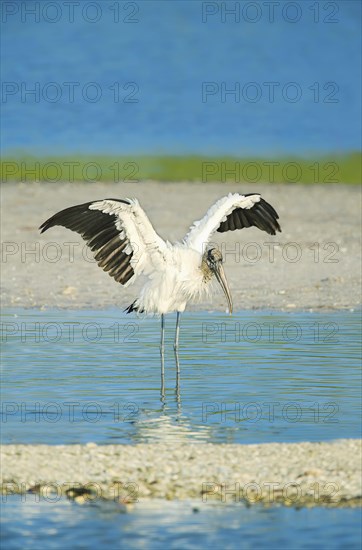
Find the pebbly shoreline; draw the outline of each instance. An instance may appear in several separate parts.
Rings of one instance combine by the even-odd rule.
[[[247,445],[225,444],[178,444],[100,445],[89,443],[85,445],[3,445],[1,451],[2,473],[1,487],[4,495],[19,493],[23,494],[32,493],[51,499],[64,495],[80,503],[93,500],[112,500],[126,507],[152,499],[181,500],[191,499],[195,503],[217,502],[224,504],[243,502],[249,505],[256,504],[297,506],[358,506],[362,503],[361,440],[350,439],[316,443],[305,442],[289,444],[275,443]]]

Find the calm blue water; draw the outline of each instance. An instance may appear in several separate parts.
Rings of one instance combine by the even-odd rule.
[[[194,1],[80,2],[71,9],[63,1],[47,3],[30,0],[24,1],[2,2],[2,121],[3,151],[7,153],[16,150],[43,153],[182,153],[258,155],[342,151],[360,148],[360,98],[361,3],[357,1],[319,2],[305,0],[293,3],[280,1],[271,15],[268,2],[204,2]],[[237,15],[226,15],[225,9],[237,8]],[[236,95],[228,94],[234,88]]]
[[[176,389],[176,367],[172,346],[175,316],[167,316],[167,344],[165,366],[165,394],[161,396],[160,358],[158,348],[160,328],[158,319],[133,317],[116,310],[85,311],[55,310],[42,311],[14,309],[5,312],[2,320],[3,360],[2,387],[2,439],[4,443],[31,443],[64,444],[94,442],[101,444],[167,441],[184,441],[226,443],[244,443],[314,441],[361,436],[360,364],[361,360],[360,312],[316,313],[240,312],[231,317],[220,313],[185,313],[182,318],[179,360],[181,373],[178,392]]]
[[[296,549],[359,549],[361,540],[360,509],[338,509],[318,508],[297,510],[292,508],[278,507],[267,509],[256,506],[248,509],[241,505],[201,505],[197,502],[189,503],[167,502],[155,502],[136,507],[132,513],[122,514],[113,504],[77,506],[69,501],[60,500],[54,503],[44,502],[34,502],[34,495],[26,495],[22,501],[20,496],[8,497],[2,507],[3,515],[2,535],[4,548],[11,550],[22,548],[35,549],[42,547],[49,549],[96,549],[106,547],[113,549],[132,549],[161,550],[165,548],[192,550],[207,548],[223,548],[231,550],[263,548],[268,550],[280,548]]]

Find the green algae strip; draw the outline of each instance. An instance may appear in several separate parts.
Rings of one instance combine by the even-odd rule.
[[[317,183],[336,184],[340,183],[353,184],[361,183],[361,153],[356,151],[348,154],[331,154],[327,156],[305,157],[264,158],[252,157],[248,158],[200,156],[168,156],[164,155],[146,156],[135,155],[121,156],[111,155],[107,156],[95,155],[53,156],[17,155],[5,157],[0,161],[1,183],[12,181],[30,183],[36,181],[55,182],[123,182],[127,183],[148,180],[164,182],[173,182],[186,181],[232,183],[297,183],[310,184]]]

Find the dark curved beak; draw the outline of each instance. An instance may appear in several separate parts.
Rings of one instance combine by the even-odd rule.
[[[213,270],[217,280],[222,288],[228,303],[229,312],[231,315],[233,308],[232,299],[227,281],[223,267],[221,262],[218,262]]]

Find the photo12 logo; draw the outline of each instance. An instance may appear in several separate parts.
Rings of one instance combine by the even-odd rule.
[[[303,84],[293,81],[287,82],[273,81],[255,82],[257,81],[245,82],[236,81],[228,82],[204,81],[201,85],[201,93],[202,103],[258,103],[263,101],[271,104],[282,101],[289,104],[298,103],[303,100],[308,102],[319,103],[339,103],[339,99],[338,95],[340,88],[338,84],[334,81],[320,82],[316,81],[310,84]]]
[[[20,22],[25,24],[38,23],[42,23],[55,24],[61,22],[75,23],[80,20],[89,24],[94,24],[99,22],[104,19],[117,24],[132,24],[139,23],[140,19],[140,8],[138,3],[133,1],[120,2],[116,0],[111,2],[105,1],[98,2],[90,1],[35,1],[29,0],[21,2],[17,0],[15,1],[3,1],[0,3],[2,23],[10,23],[14,21]]]
[[[44,402],[25,402],[3,401],[1,405],[1,423],[53,423],[63,422],[74,423],[98,423],[105,419],[109,422],[110,418],[115,423],[127,422],[132,423],[140,417],[140,410],[138,406],[135,402],[117,402],[106,404],[93,401],[86,402],[74,401],[70,401],[58,402],[54,401]]]
[[[115,161],[111,164],[105,163],[103,164],[92,161],[84,162],[65,160],[64,161],[34,162],[29,162],[5,161],[1,162],[1,182],[5,183],[9,181],[19,181],[24,183],[38,181],[53,183],[66,181],[70,183],[77,181],[82,181],[94,183],[101,181],[112,181],[115,183],[124,183],[139,182],[139,164],[129,160],[122,162]]]
[[[248,483],[204,482],[202,485],[202,501],[207,502],[211,500],[216,500],[223,503],[236,502],[245,502],[253,503],[262,502],[269,504],[280,502],[289,505],[296,505],[307,500],[312,503],[318,504],[325,503],[337,502],[339,498],[340,487],[338,483],[334,482],[326,482],[324,483],[314,482],[307,484],[293,481],[282,483],[279,481],[270,481],[260,482],[252,481]]]
[[[19,101],[22,103],[41,103],[39,102],[72,104],[82,102],[90,104],[98,103],[103,100],[109,102],[128,104],[138,103],[140,90],[138,83],[132,81],[124,82],[113,82],[108,85],[94,81],[87,82],[71,81],[55,82],[57,81],[44,82],[34,81],[30,82],[20,81],[3,81],[1,85],[1,101],[4,105],[9,102]]]
[[[82,483],[75,481],[66,481],[61,483],[55,482],[46,482],[42,480],[38,480],[31,484],[11,481],[3,483],[2,488],[2,504],[8,503],[8,496],[16,494],[21,495],[21,502],[39,502],[43,501],[53,503],[57,502],[65,497],[80,504],[94,502],[98,500],[104,501],[105,499],[124,504],[130,504],[139,502],[139,488],[138,484],[132,481],[125,481],[115,480],[111,486],[105,490],[105,487],[95,482]]]
[[[339,22],[340,3],[330,1],[326,2],[320,1],[309,2],[305,0],[301,2],[283,0],[279,1],[268,0],[262,1],[205,1],[201,3],[201,17],[203,24],[219,22],[225,24],[255,24],[260,22],[273,24],[282,21],[289,24],[294,25],[300,22],[307,21],[319,24],[335,24]]]

